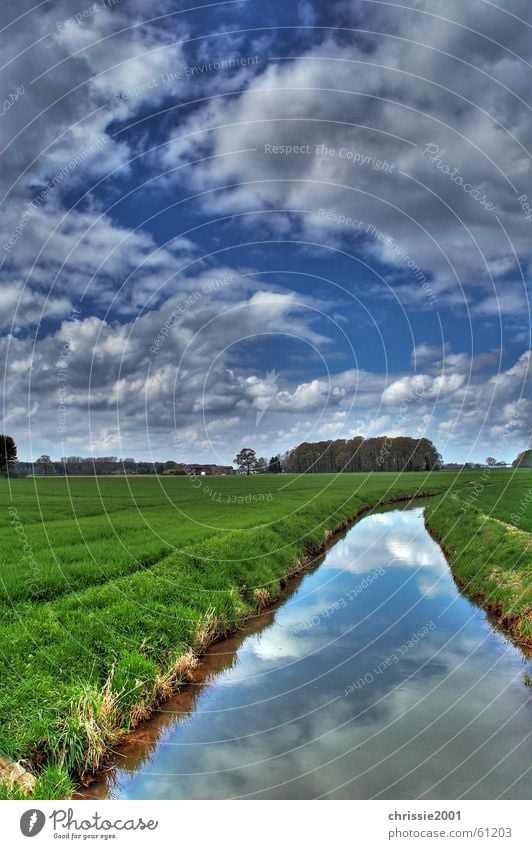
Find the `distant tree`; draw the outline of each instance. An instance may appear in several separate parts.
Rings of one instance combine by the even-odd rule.
[[[185,475],[186,473],[185,465],[174,461],[167,461],[163,464],[164,468],[163,474],[168,475]]]
[[[268,468],[268,461],[266,457],[259,457],[257,460],[256,468],[261,472],[267,472]]]
[[[35,464],[38,470],[42,473],[46,475],[53,470],[53,464],[49,455],[41,455],[37,460]]]
[[[268,472],[273,474],[277,474],[282,472],[282,466],[280,457],[277,455],[271,457],[268,466]]]
[[[280,455],[281,468],[283,472],[287,472],[291,471],[290,464],[291,451],[289,449]]]
[[[17,460],[17,451],[15,441],[11,436],[5,435],[0,435],[0,475],[8,475],[13,473],[15,464]]]
[[[496,464],[497,463],[496,458],[492,457],[493,456],[488,456],[485,461],[487,466],[490,467],[494,467]]]
[[[528,468],[532,468],[532,449],[527,449],[527,450],[520,452],[512,463],[513,468],[523,467]]]
[[[233,461],[241,470],[246,472],[247,475],[250,475],[252,470],[257,468],[258,463],[255,451],[249,448],[242,448]]]

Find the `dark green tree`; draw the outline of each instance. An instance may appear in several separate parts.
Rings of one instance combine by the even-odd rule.
[[[0,475],[9,475],[13,473],[15,464],[17,460],[17,450],[15,442],[11,436],[5,435],[0,435]]]
[[[282,472],[282,466],[281,461],[279,455],[275,456],[272,456],[268,464],[268,472],[273,474],[277,474]]]
[[[532,449],[526,449],[518,454],[518,455],[512,463],[512,466],[515,468],[523,467],[528,468],[532,468]]]
[[[248,475],[250,475],[252,470],[256,470],[258,463],[255,451],[249,448],[243,448],[236,456],[233,462],[237,464],[238,467]]]

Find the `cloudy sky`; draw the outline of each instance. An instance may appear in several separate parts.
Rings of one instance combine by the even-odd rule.
[[[532,11],[529,0],[403,0],[400,4],[381,0],[233,0],[217,3],[127,0],[21,0],[1,5],[2,32],[0,322],[4,431],[16,437],[20,458],[88,454],[228,463],[243,444],[269,456],[306,440],[400,433],[430,437],[447,460],[483,460],[488,453],[509,461],[530,442],[530,306],[528,296],[532,254],[531,105]]]

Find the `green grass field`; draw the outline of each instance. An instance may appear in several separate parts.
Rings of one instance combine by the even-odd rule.
[[[185,478],[43,478],[0,481],[5,507],[0,518],[0,631],[2,688],[0,694],[0,754],[14,760],[25,759],[40,777],[35,797],[66,796],[69,777],[96,769],[107,749],[187,677],[198,656],[212,640],[231,632],[244,618],[280,595],[284,577],[323,546],[325,535],[380,502],[452,490],[454,510],[475,491],[481,472],[396,473],[324,475]],[[466,514],[472,518],[481,509],[530,532],[530,511],[520,507],[532,484],[532,473],[498,471],[492,473]]]
[[[0,604],[5,611],[24,601],[48,601],[72,592],[146,569],[173,552],[191,552],[194,546],[215,536],[268,526],[296,515],[311,513],[318,507],[317,519],[328,526],[335,524],[334,514],[345,502],[356,507],[372,503],[373,496],[415,491],[417,486],[443,489],[455,477],[452,472],[430,477],[422,474],[397,475],[384,473],[377,475],[293,475],[271,476],[187,478],[53,478],[19,479],[11,482],[11,502],[6,481],[0,481],[1,492],[16,514],[5,509],[0,517]],[[30,551],[22,552],[22,544],[28,544]]]
[[[476,480],[460,483],[442,497],[429,502],[425,515],[427,527],[444,548],[458,583],[469,596],[478,601],[495,615],[500,626],[505,628],[515,641],[530,649],[532,643],[532,472],[522,469],[512,473],[493,471],[482,472]]]

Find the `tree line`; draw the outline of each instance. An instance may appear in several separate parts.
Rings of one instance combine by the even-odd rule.
[[[304,442],[282,455],[275,455],[270,458],[258,457],[252,448],[242,448],[233,461],[241,471],[247,474],[262,473],[277,474],[282,472],[301,473],[325,473],[387,471],[429,471],[444,468],[484,468],[481,464],[468,463],[443,465],[441,457],[433,443],[428,438],[396,437],[385,436],[366,438],[360,435],[349,439],[339,439],[331,441]],[[136,461],[132,458],[120,459],[116,457],[62,457],[60,461],[54,461],[47,455],[43,455],[34,462],[18,462],[16,446],[13,437],[0,434],[0,475],[11,475],[15,473],[47,475],[141,474],[172,475],[189,473],[190,467],[185,464],[170,460],[163,462]],[[527,449],[519,454],[512,464],[515,467],[532,467],[532,449]],[[485,460],[488,466],[506,466],[505,462],[489,457]]]
[[[50,475],[85,475],[140,474],[168,475],[185,474],[185,466],[172,460],[162,462],[138,461],[132,458],[121,459],[116,457],[83,457],[79,456],[63,457],[59,460],[54,460],[48,455],[42,455],[33,462],[17,462],[16,458],[11,464],[9,471],[12,475],[13,471],[25,474]],[[0,438],[0,452],[2,443]]]
[[[442,458],[431,441],[426,438],[417,439],[401,436],[392,438],[387,436],[366,438],[358,435],[349,440],[339,439],[331,441],[305,442],[288,452],[283,459],[283,466],[286,471],[302,473],[388,471],[427,471],[440,469]]]

